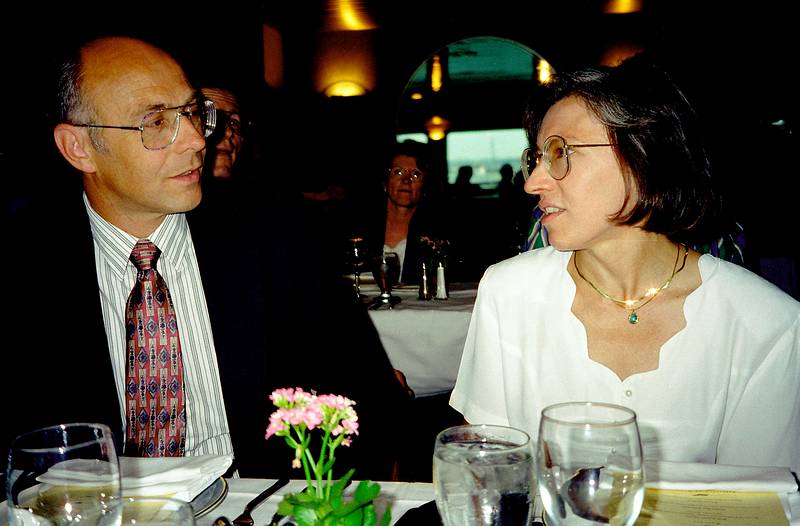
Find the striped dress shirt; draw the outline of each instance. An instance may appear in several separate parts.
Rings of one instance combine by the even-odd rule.
[[[172,214],[148,237],[161,251],[156,267],[168,286],[176,311],[183,355],[187,421],[186,434],[186,455],[232,454],[232,447],[225,409],[209,316],[201,278],[189,227],[184,214]],[[115,378],[122,421],[125,426],[125,398],[124,393],[126,344],[125,313],[126,303],[136,277],[136,269],[128,258],[138,239],[109,223],[93,210],[84,193],[84,201],[89,216],[94,242],[95,261],[104,323]]]

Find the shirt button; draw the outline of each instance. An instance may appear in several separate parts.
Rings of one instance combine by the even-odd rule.
[[[631,397],[633,393],[632,394],[632,390],[628,389],[624,391],[624,393],[626,397]]]

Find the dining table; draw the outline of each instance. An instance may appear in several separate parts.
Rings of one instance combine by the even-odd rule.
[[[449,392],[454,387],[472,312],[477,294],[477,283],[454,283],[449,284],[448,297],[444,299],[420,299],[417,285],[399,285],[390,292],[401,301],[390,307],[371,303],[381,293],[373,282],[362,284],[361,289],[368,312],[393,367],[403,372],[409,386],[418,398]]]
[[[748,495],[755,491],[775,492],[779,500],[788,525],[800,526],[800,493],[792,474],[787,468],[764,468],[676,462],[657,462],[646,462],[646,485],[648,492],[657,489],[687,489],[687,495],[694,496],[716,490],[729,494],[739,492],[743,495]],[[380,482],[381,492],[375,502],[379,518],[386,507],[391,506],[391,524],[396,524],[406,512],[435,500],[434,484],[414,482]],[[239,515],[249,501],[275,481],[270,479],[227,478],[228,486],[227,494],[222,503],[197,520],[197,526],[213,526],[215,519],[223,515],[231,520]],[[301,491],[307,483],[303,480],[293,480],[273,494],[252,513],[256,526],[266,526],[276,512],[278,504],[285,494]],[[740,524],[731,517],[718,516],[701,520],[698,514],[698,520],[691,524],[714,525]],[[539,519],[544,511],[537,495],[535,503],[534,516]],[[345,491],[345,499],[351,494],[358,483],[354,482]],[[666,524],[654,520],[647,525]],[[776,522],[769,522],[762,526],[770,526]]]
[[[434,499],[432,483],[380,482],[381,493],[375,501],[379,519],[387,508],[391,505],[392,524],[396,523],[403,514]],[[197,526],[213,526],[216,519],[221,516],[225,516],[231,521],[241,513],[247,503],[276,481],[271,479],[231,478],[226,480],[228,484],[227,495],[220,505],[196,520]],[[252,516],[257,526],[267,526],[276,512],[279,503],[285,494],[299,492],[306,486],[306,480],[291,480],[287,485],[281,488],[253,511]],[[345,498],[351,495],[358,484],[354,481],[345,491]]]

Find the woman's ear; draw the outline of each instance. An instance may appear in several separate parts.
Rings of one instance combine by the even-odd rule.
[[[94,150],[92,146],[88,144],[90,140],[84,128],[77,127],[66,123],[61,123],[56,126],[54,130],[54,139],[57,147],[64,158],[75,168],[84,173],[94,173],[96,169],[92,156]]]

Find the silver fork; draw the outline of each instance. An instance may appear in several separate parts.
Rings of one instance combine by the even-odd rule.
[[[252,511],[270,496],[282,487],[289,483],[289,479],[286,478],[278,480],[258,495],[246,505],[243,512],[233,520],[233,524],[239,526],[254,526],[254,521],[251,515]]]

